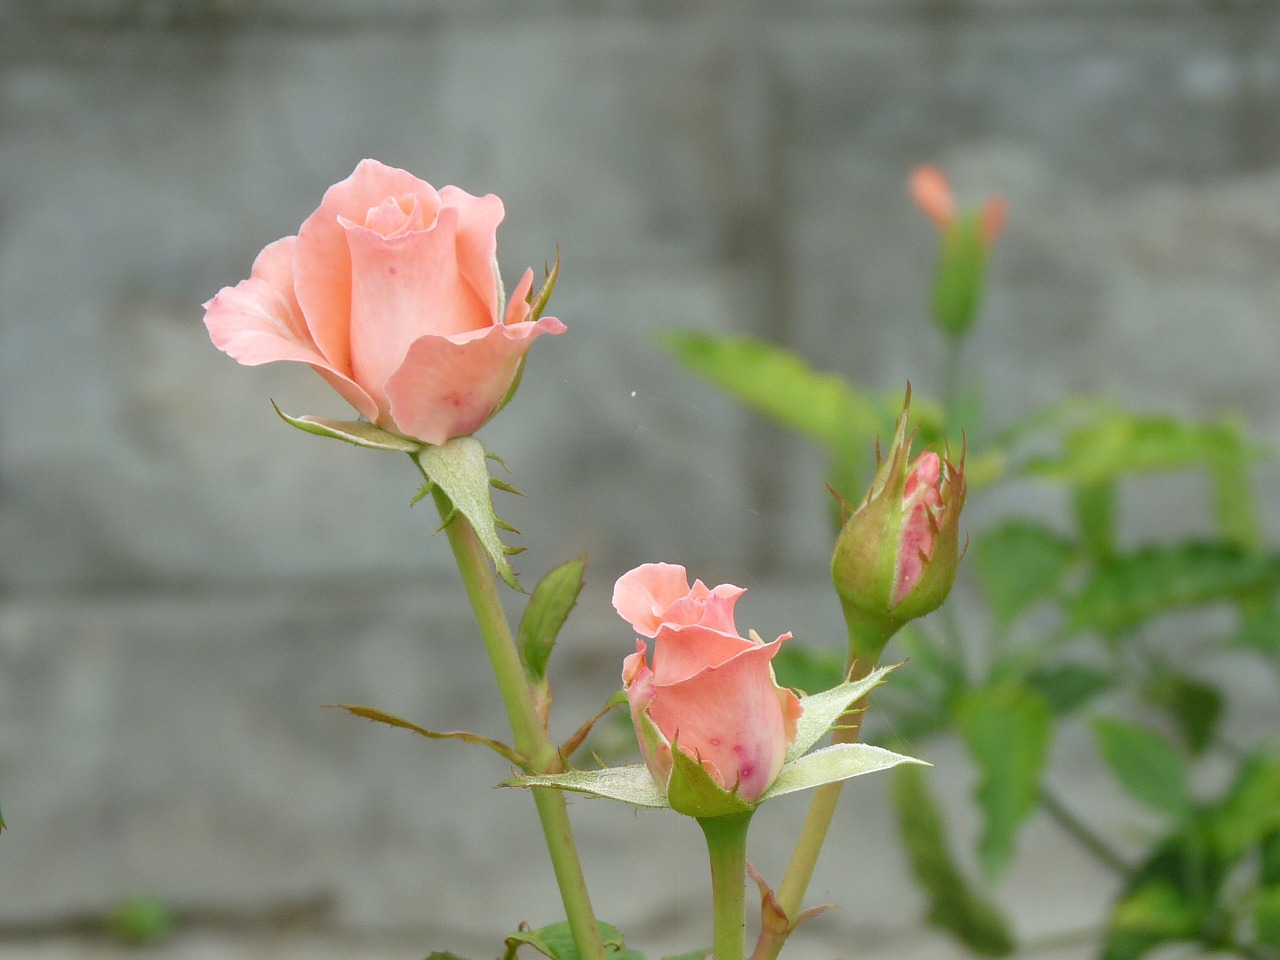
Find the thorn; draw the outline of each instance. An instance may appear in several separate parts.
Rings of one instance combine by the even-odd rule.
[[[499,518],[495,517],[495,525],[500,528],[518,536],[522,535],[519,529],[507,522]]]
[[[522,497],[527,496],[510,484],[498,478],[490,477],[490,485],[499,490]]]
[[[503,552],[506,556],[514,556],[522,553],[528,550],[528,546],[513,546],[504,544],[502,548]]]
[[[492,460],[499,464],[508,474],[511,473],[510,469],[503,458],[499,455],[497,453],[486,451],[485,455],[486,459]]]
[[[430,495],[435,486],[434,482],[428,480],[417,492],[413,497],[410,502],[411,507],[417,504]]]
[[[456,518],[458,514],[456,507],[451,509],[443,519],[441,525],[433,532],[438,533],[446,529]]]

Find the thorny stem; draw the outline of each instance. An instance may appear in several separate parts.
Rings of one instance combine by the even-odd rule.
[[[470,523],[459,512],[445,530],[484,641],[514,737],[516,750],[529,759],[538,772],[557,772],[561,766],[558,752],[538,718],[535,702],[498,593],[494,573],[484,549]],[[574,942],[582,960],[604,960],[604,948],[587,889],[563,795],[559,791],[536,789],[532,791]],[[432,493],[442,520],[454,510],[449,498],[437,486]]]

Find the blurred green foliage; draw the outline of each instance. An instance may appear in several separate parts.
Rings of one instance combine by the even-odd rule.
[[[947,375],[950,396],[932,402],[914,390],[912,413],[918,446],[966,443],[970,499],[998,502],[1002,485],[1042,483],[1058,490],[1072,522],[1055,526],[1036,516],[1003,516],[973,535],[967,566],[987,607],[980,635],[966,636],[947,611],[904,629],[893,642],[910,661],[876,697],[879,724],[869,721],[870,737],[894,745],[940,735],[959,739],[975,767],[975,798],[983,823],[974,853],[983,879],[972,879],[953,858],[943,810],[933,802],[921,769],[895,771],[893,797],[911,870],[930,903],[928,919],[977,954],[1002,957],[1018,949],[1015,934],[984,885],[999,882],[1016,858],[1020,829],[1037,811],[1050,818],[1116,875],[1118,892],[1097,947],[1103,960],[1134,960],[1166,944],[1181,943],[1258,960],[1280,960],[1280,742],[1229,744],[1220,735],[1221,720],[1232,711],[1231,692],[1210,684],[1202,665],[1219,656],[1250,657],[1280,683],[1280,554],[1265,545],[1252,493],[1250,467],[1265,453],[1233,419],[1194,420],[1130,411],[1097,397],[1067,397],[992,431],[985,430],[981,397]],[[683,365],[761,415],[803,435],[827,453],[829,486],[850,504],[859,504],[873,472],[876,438],[889,435],[902,394],[876,395],[833,373],[816,371],[792,352],[754,338],[681,332],[664,335],[664,344]],[[1064,724],[1088,725],[1096,744],[1099,764],[1134,802],[1136,823],[1163,823],[1136,862],[1120,856],[1056,796],[1051,746]],[[1205,482],[1215,533],[1190,537],[1179,518],[1170,516],[1158,541],[1130,546],[1123,531],[1125,492],[1141,495],[1150,474],[1197,473]],[[811,692],[839,682],[844,652],[794,643],[774,661],[780,681]],[[1233,626],[1175,654],[1160,642],[1171,617],[1214,606],[1234,611]],[[1200,795],[1199,766],[1234,770],[1231,787],[1217,798]],[[968,327],[934,316],[955,372]]]

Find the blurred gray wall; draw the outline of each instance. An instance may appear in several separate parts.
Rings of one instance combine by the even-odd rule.
[[[763,631],[839,636],[838,614],[823,587],[828,545],[820,458],[687,377],[654,343],[663,328],[762,334],[875,390],[937,389],[942,352],[925,319],[935,236],[902,189],[913,164],[939,161],[968,201],[1000,191],[1012,204],[980,328],[966,354],[997,424],[1068,391],[1102,392],[1142,409],[1242,417],[1260,441],[1280,444],[1280,9],[1273,0],[859,0],[0,0],[0,784],[0,920],[16,930],[103,908],[131,892],[153,889],[181,907],[241,917],[300,899],[330,898],[324,922],[341,931],[407,931],[423,945],[487,951],[486,931],[556,918],[528,799],[488,789],[506,768],[454,745],[427,745],[316,709],[334,701],[372,702],[431,726],[503,733],[445,544],[426,508],[408,509],[416,481],[409,463],[300,435],[276,419],[268,397],[290,412],[345,416],[342,402],[303,367],[240,368],[208,344],[199,304],[246,273],[263,244],[296,230],[327,188],[367,155],[507,202],[499,252],[508,283],[563,248],[564,274],[552,307],[571,332],[537,343],[519,401],[483,432],[530,497],[504,506],[531,548],[518,565],[528,580],[571,554],[591,551],[590,586],[558,652],[563,728],[608,696],[631,638],[607,608],[612,579],[635,563],[665,558],[752,588],[743,611]],[[581,801],[574,805],[604,915],[627,927],[646,949],[688,949],[702,931],[700,854],[673,879],[661,856],[689,857],[693,830]],[[861,905],[815,924],[826,957],[856,932],[897,951],[915,915],[877,788],[860,787],[864,825],[892,881],[847,879],[860,839],[824,862],[814,897]],[[1208,526],[1198,490],[1128,502],[1138,528]],[[1052,932],[1058,916],[1016,879],[1006,890],[1030,932]],[[1257,471],[1271,543],[1280,511],[1280,472],[1270,463]],[[1095,911],[1108,892],[1086,873],[1061,881]],[[789,842],[781,826],[757,856],[777,878]],[[774,815],[791,824],[804,810],[799,801]],[[974,522],[1008,508],[974,503]]]

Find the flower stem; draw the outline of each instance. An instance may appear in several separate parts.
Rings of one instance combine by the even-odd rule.
[[[484,642],[513,734],[516,751],[527,757],[538,772],[557,772],[561,765],[557,750],[539,720],[535,703],[500,599],[490,561],[472,527],[462,515],[457,513],[445,529]],[[551,790],[532,791],[574,942],[582,960],[604,960],[604,947],[589,897],[562,793]],[[449,516],[453,509],[447,496],[436,487],[432,493],[442,519]]]
[[[777,892],[777,899],[793,928],[801,911],[805,895],[840,798],[843,786],[843,781],[823,785],[816,789],[789,864]],[[864,678],[875,668],[875,660],[866,656],[857,656],[860,651],[876,650],[877,655],[894,631],[871,623],[862,618],[848,616],[850,611],[845,609],[850,635],[850,650],[847,668],[853,680]],[[843,716],[833,735],[834,743],[854,743],[859,739],[862,716],[867,704],[867,698],[863,697]],[[789,930],[782,934],[771,934],[763,930],[752,960],[775,960],[789,934]]]
[[[715,960],[745,960],[745,898],[746,838],[752,812],[715,817],[702,818],[698,820],[706,838],[710,859],[714,904],[714,940],[713,952]]]
[[[1126,861],[1062,804],[1055,794],[1043,786],[1041,792],[1041,804],[1047,814],[1069,835],[1088,851],[1101,863],[1122,877],[1127,877],[1133,869]]]

